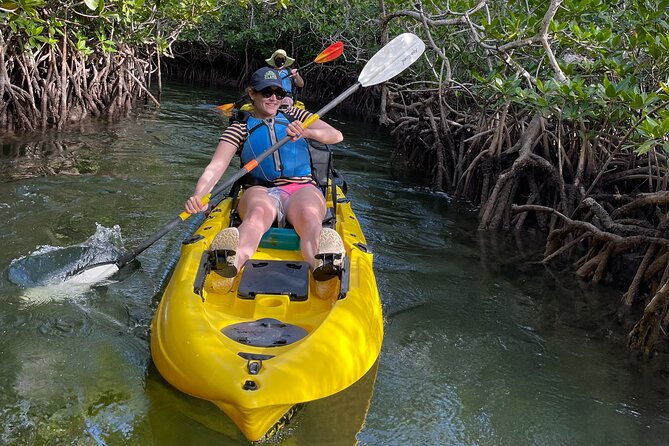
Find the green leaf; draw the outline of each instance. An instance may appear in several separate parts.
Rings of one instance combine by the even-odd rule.
[[[655,140],[650,140],[643,142],[635,151],[637,154],[642,155],[646,153],[652,148],[653,148],[655,144]]]
[[[614,98],[618,96],[615,85],[613,85],[607,76],[604,76],[604,78],[602,82],[603,85],[604,83],[604,92],[608,98]]]
[[[667,117],[663,119],[661,125],[660,123],[659,129],[660,137],[669,133],[669,117]]]
[[[654,129],[660,125],[660,123],[655,119],[649,116],[647,116],[646,119],[646,121],[650,127]]]
[[[97,9],[99,5],[99,1],[97,0],[84,0],[85,4],[87,5],[89,9],[93,11],[97,10]]]

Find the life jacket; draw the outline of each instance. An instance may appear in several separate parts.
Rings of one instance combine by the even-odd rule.
[[[284,68],[284,69],[279,70],[283,87],[284,91],[285,90],[291,97],[293,93],[293,78],[289,75],[291,74],[289,70]]]
[[[311,175],[312,171],[311,157],[308,142],[302,138],[297,141],[290,141],[286,143],[271,155],[260,163],[256,168],[249,172],[250,179],[257,179],[259,184],[282,178],[302,177]],[[244,143],[240,155],[241,161],[243,165],[255,158],[265,150],[287,135],[287,127],[292,120],[279,111],[274,118],[263,120],[250,115],[245,115],[248,132],[248,137]]]

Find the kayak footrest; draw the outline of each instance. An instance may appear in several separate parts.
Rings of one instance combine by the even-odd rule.
[[[307,262],[301,261],[249,260],[244,267],[238,290],[238,297],[245,299],[253,299],[258,295],[288,295],[291,301],[307,301],[309,290],[309,266]]]
[[[235,267],[227,263],[226,259],[230,256],[234,255],[236,251],[230,250],[205,250],[202,255],[198,269],[193,284],[193,291],[201,297],[204,302],[203,290],[206,278],[210,273],[214,272],[226,278],[234,277],[237,271]]]

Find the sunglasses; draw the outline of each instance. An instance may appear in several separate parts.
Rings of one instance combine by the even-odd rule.
[[[285,59],[281,58],[275,58],[275,63],[281,65],[285,63]]]
[[[261,90],[255,90],[258,92],[265,98],[269,98],[273,95],[274,95],[279,99],[284,99],[286,96],[286,91],[282,89],[268,87]]]

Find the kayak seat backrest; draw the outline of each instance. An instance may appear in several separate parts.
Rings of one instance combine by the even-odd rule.
[[[312,176],[325,196],[327,194],[328,184],[331,176],[332,164],[332,152],[329,146],[315,141],[309,141],[309,149],[311,157]]]

